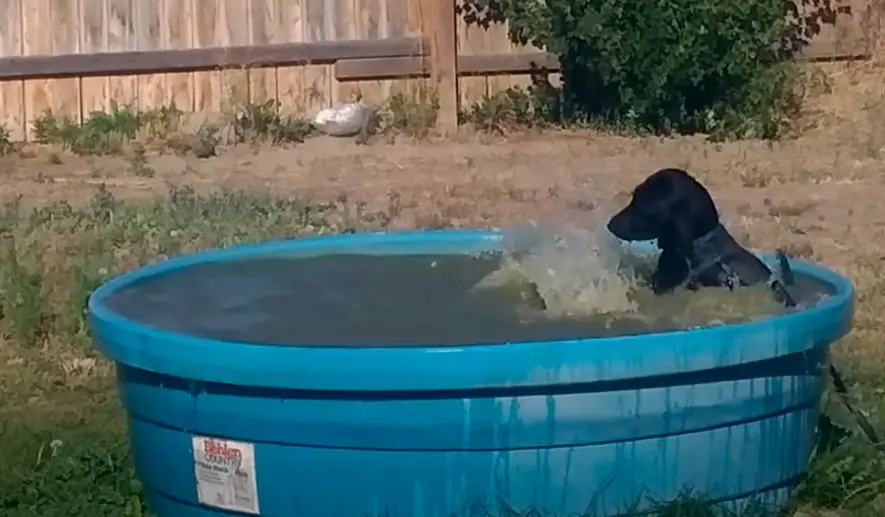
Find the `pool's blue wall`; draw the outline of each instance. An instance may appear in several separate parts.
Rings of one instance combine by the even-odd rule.
[[[122,397],[131,414],[133,447],[140,474],[159,517],[213,517],[224,514],[197,506],[191,435],[204,434],[255,443],[261,516],[356,517],[387,515],[393,517],[444,517],[475,514],[477,508],[499,515],[533,509],[565,515],[613,516],[654,501],[672,499],[689,489],[718,500],[738,500],[754,493],[753,503],[782,504],[804,469],[811,451],[821,385],[819,351],[709,372],[625,381],[524,389],[447,392],[309,392],[241,388],[176,379],[122,366],[118,369]]]
[[[114,291],[156,275],[202,263],[284,254],[294,257],[336,252],[387,254],[476,252],[497,248],[501,236],[484,230],[351,235],[262,244],[178,258],[115,278],[95,292],[89,301],[90,325],[96,346],[116,362],[121,396],[129,414],[134,456],[151,504],[158,517],[222,517],[236,514],[198,505],[192,439],[195,434],[254,443],[259,504],[263,517],[464,517],[513,516],[535,509],[545,515],[611,517],[691,492],[719,501],[781,505],[804,471],[812,448],[822,386],[821,373],[830,345],[850,330],[853,311],[853,289],[847,279],[818,265],[796,261],[793,269],[833,285],[834,294],[817,305],[788,315],[732,326],[614,338],[445,348],[316,348],[249,345],[207,340],[151,328],[115,314],[104,303]]]

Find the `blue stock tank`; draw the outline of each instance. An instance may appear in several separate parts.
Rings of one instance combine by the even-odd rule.
[[[853,311],[853,289],[848,279],[819,265],[795,260],[793,270],[828,285],[832,294],[810,309],[734,325],[618,337],[457,347],[360,347],[275,346],[211,340],[168,331],[132,321],[108,308],[107,299],[122,288],[195,265],[267,257],[313,257],[337,253],[381,255],[458,254],[500,250],[502,237],[496,232],[454,230],[329,236],[243,246],[175,258],[122,275],[101,286],[89,300],[90,323],[96,345],[116,363],[120,395],[128,415],[136,467],[151,506],[159,517],[217,517],[240,514],[273,517],[445,517],[470,514],[503,515],[535,510],[550,515],[615,516],[692,491],[720,503],[783,505],[805,470],[812,450],[829,345],[850,331]]]

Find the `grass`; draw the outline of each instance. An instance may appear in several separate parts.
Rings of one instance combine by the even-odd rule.
[[[85,317],[85,304],[90,291],[110,276],[165,257],[202,249],[300,235],[361,231],[399,225],[414,208],[413,197],[395,190],[386,192],[380,206],[370,207],[343,197],[328,203],[276,194],[224,190],[209,194],[186,187],[170,186],[164,196],[137,201],[115,197],[108,188],[99,185],[87,203],[27,203],[27,198],[0,206],[0,394],[0,515],[6,517],[107,515],[125,517],[146,515],[142,492],[130,459],[124,416],[117,403],[111,366],[91,348]],[[64,164],[69,154],[124,157],[127,174],[147,181],[158,175],[155,154],[168,152],[199,158],[213,157],[233,145],[295,146],[313,136],[303,118],[283,116],[275,103],[242,105],[221,122],[203,124],[191,133],[185,131],[181,112],[171,107],[145,113],[121,106],[79,122],[47,113],[33,128],[42,141],[59,149],[53,160]],[[885,456],[854,431],[848,437],[826,432],[816,451],[807,476],[795,493],[796,515],[879,517],[885,512]],[[539,90],[512,89],[485,99],[461,115],[476,131],[500,136],[521,128],[556,128],[556,101]],[[885,305],[885,272],[878,247],[872,251],[857,249],[850,269],[859,287],[857,329],[845,344],[873,355],[885,333],[879,312]],[[851,119],[831,122],[833,110],[806,131],[849,132],[832,137],[848,143],[850,163],[879,159],[885,140],[879,128],[885,105],[872,96],[850,109]],[[439,108],[436,103],[398,94],[381,104],[373,133],[389,140],[427,138]],[[816,182],[820,173],[797,166],[787,172],[770,163],[758,165],[739,152],[730,185],[756,189]],[[858,403],[879,429],[885,429],[885,406],[880,363],[861,355],[848,363]],[[465,211],[486,211],[479,198],[468,198],[466,186],[447,183],[443,202],[410,222],[410,226],[441,227],[460,224]],[[694,496],[657,505],[659,515],[669,517],[731,517]],[[766,204],[766,217],[796,224],[815,215],[813,202]],[[481,201],[537,203],[529,188],[508,186],[480,196]],[[838,403],[826,399],[823,430],[855,427]],[[500,184],[488,169],[504,155],[466,158],[464,168]],[[826,239],[793,244],[798,254],[829,262]],[[0,130],[0,156],[27,152]],[[619,138],[612,154],[647,152],[648,139],[629,149]],[[565,204],[568,192],[542,185],[556,204]],[[835,87],[817,75],[808,84],[828,92]],[[706,146],[695,163],[705,164],[716,148]],[[751,508],[739,515],[757,517],[759,510]],[[817,231],[802,224],[796,231]],[[715,173],[703,179],[716,182]]]
[[[189,189],[171,188],[166,197],[146,203],[122,203],[100,187],[88,205],[76,208],[64,203],[26,210],[20,203],[8,203],[0,211],[3,233],[0,243],[0,292],[2,299],[0,326],[0,374],[0,462],[5,468],[0,480],[0,514],[10,517],[24,516],[143,515],[144,509],[139,485],[134,475],[128,451],[123,419],[115,399],[109,366],[90,347],[85,318],[85,304],[89,293],[109,276],[151,261],[199,249],[306,234],[352,231],[354,222],[332,205],[317,205],[298,200],[230,192],[201,196]]]
[[[310,120],[281,113],[277,102],[270,101],[265,103],[252,103],[235,106],[233,111],[218,121],[202,123],[192,134],[185,131],[185,114],[172,105],[146,111],[139,111],[129,106],[112,106],[108,112],[93,112],[80,123],[67,115],[58,115],[48,111],[32,122],[32,132],[36,143],[54,145],[78,155],[121,155],[129,152],[144,153],[146,149],[162,152],[167,151],[207,158],[216,155],[219,147],[225,140],[234,145],[246,143],[256,144],[267,142],[273,145],[300,144],[314,132]]]
[[[3,317],[0,322],[0,390],[5,394],[0,405],[0,459],[5,471],[0,478],[0,514],[8,517],[105,515],[132,516],[146,515],[141,489],[132,467],[122,413],[116,403],[110,366],[91,349],[85,318],[85,305],[89,292],[110,276],[165,257],[203,249],[291,236],[377,229],[395,217],[395,202],[379,214],[353,212],[340,203],[317,204],[302,200],[230,191],[202,195],[189,188],[170,187],[168,195],[137,203],[121,202],[100,186],[86,206],[75,207],[64,203],[25,209],[20,202],[6,204],[0,211],[3,233],[0,243],[0,288]],[[796,493],[798,504],[818,510],[840,510],[839,515],[876,516],[882,509],[878,494],[885,492],[885,457],[858,437],[850,437],[839,443],[822,443],[806,480]],[[687,517],[727,516],[692,498],[660,506],[660,516]],[[738,515],[753,517],[763,514],[751,509]]]
[[[470,106],[458,116],[461,124],[470,124],[478,131],[501,135],[520,129],[549,127],[563,122],[559,104],[559,94],[551,85],[544,83],[526,88],[514,87],[486,96]]]
[[[237,104],[219,120],[204,122],[194,131],[186,131],[186,115],[174,106],[166,106],[141,112],[130,106],[114,105],[106,112],[93,112],[80,122],[71,116],[46,111],[32,122],[31,131],[35,143],[55,146],[64,151],[83,156],[131,155],[136,175],[151,177],[152,172],[138,165],[146,152],[171,152],[203,158],[215,157],[222,147],[241,144],[283,146],[300,144],[317,134],[310,121],[305,117],[283,113],[278,102],[273,100],[268,102]],[[382,135],[392,142],[398,136],[422,139],[429,135],[435,123],[439,106],[436,100],[424,94],[408,95],[401,92],[393,92],[390,97],[377,107],[373,121],[364,133],[357,137],[357,143],[364,143],[373,135]],[[0,128],[0,156],[14,153],[17,149],[6,128]]]
[[[301,143],[317,134],[309,120],[305,117],[284,114],[278,101],[238,104],[220,120],[204,123],[191,132],[186,131],[185,114],[174,106],[166,106],[141,112],[130,106],[113,104],[107,112],[93,112],[80,122],[71,116],[47,111],[32,122],[31,131],[35,143],[55,146],[64,151],[84,156],[123,155],[131,157],[133,172],[138,176],[153,177],[152,170],[143,167],[146,152],[171,152],[203,158],[215,157],[225,145],[249,144],[292,145]],[[547,128],[564,125],[557,91],[546,82],[527,88],[511,88],[479,100],[459,115],[460,121],[481,132],[499,135],[528,128]],[[433,132],[439,109],[438,99],[422,90],[408,94],[394,90],[389,97],[375,107],[374,117],[364,133],[357,136],[356,143],[367,143],[373,136],[381,136],[390,144],[400,137],[422,140]],[[7,129],[0,127],[0,156],[14,153],[18,148],[11,140]],[[58,155],[53,155],[53,160],[62,161]],[[581,125],[571,120],[570,126]]]
[[[80,156],[97,156],[118,155],[130,157],[132,172],[137,176],[152,178],[155,173],[146,166],[145,154],[172,152],[204,159],[218,155],[222,148],[238,144],[286,146],[302,143],[317,134],[308,118],[283,113],[279,102],[273,100],[265,102],[237,104],[219,120],[202,122],[193,132],[186,129],[186,114],[173,105],[140,112],[131,106],[113,104],[107,112],[94,111],[80,121],[68,115],[46,111],[31,123],[31,132],[34,143],[52,146]],[[479,100],[459,115],[459,120],[481,132],[500,135],[529,128],[549,128],[564,125],[557,90],[546,82],[527,88],[511,88]],[[371,123],[355,140],[360,144],[368,143],[372,137],[381,136],[390,144],[400,137],[421,140],[432,134],[439,110],[438,99],[422,90],[409,94],[395,91],[376,107]],[[9,130],[0,126],[0,156],[13,154],[21,148],[11,141]],[[62,160],[59,154],[53,154],[50,160],[61,165]],[[582,125],[572,120],[568,126]]]

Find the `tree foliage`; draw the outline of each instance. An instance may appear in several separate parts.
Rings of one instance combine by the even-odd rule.
[[[506,20],[512,41],[532,44],[559,55],[563,82],[562,105],[565,117],[601,119],[659,132],[703,132],[722,137],[752,137],[771,138],[780,136],[795,106],[792,97],[796,70],[791,57],[803,45],[794,38],[795,4],[789,0],[464,0],[461,12],[468,22],[483,24]]]

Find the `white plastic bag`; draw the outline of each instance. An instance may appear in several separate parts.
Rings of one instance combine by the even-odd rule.
[[[358,102],[351,101],[337,104],[331,107],[323,109],[314,117],[313,124],[319,131],[330,136],[343,137],[351,137],[356,135],[369,125],[373,110],[371,106]]]

